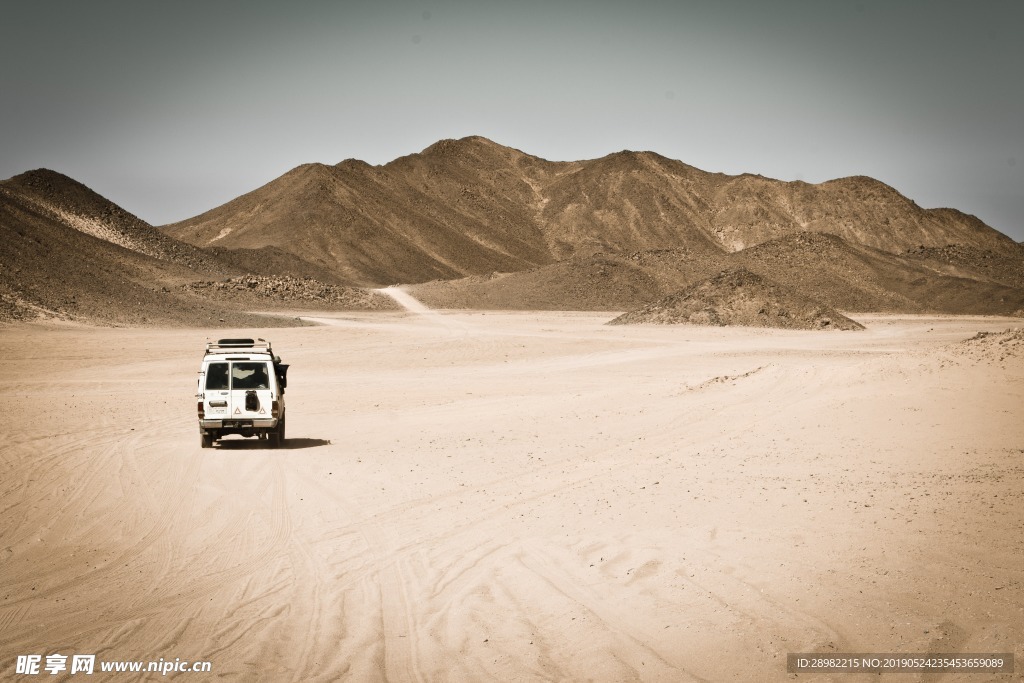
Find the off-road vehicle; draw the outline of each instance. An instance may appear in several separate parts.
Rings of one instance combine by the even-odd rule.
[[[282,363],[280,357],[274,355],[270,342],[263,339],[222,339],[207,344],[198,379],[197,408],[202,448],[210,448],[217,439],[232,434],[268,440],[270,447],[278,447],[284,443],[286,418],[284,398],[288,365]]]

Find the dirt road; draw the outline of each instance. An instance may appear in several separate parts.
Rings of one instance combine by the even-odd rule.
[[[17,655],[91,653],[104,660],[209,660],[212,680],[783,680],[787,652],[1006,652],[1024,666],[1024,362],[1019,356],[985,361],[948,352],[949,345],[982,330],[1006,329],[1006,319],[857,317],[869,330],[855,333],[603,326],[609,315],[558,313],[377,313],[315,316],[327,326],[265,331],[290,367],[287,449],[266,451],[254,440],[230,439],[212,451],[200,449],[193,398],[195,375],[205,340],[255,332],[19,327],[0,330],[2,480],[0,484],[0,673],[12,676]]]

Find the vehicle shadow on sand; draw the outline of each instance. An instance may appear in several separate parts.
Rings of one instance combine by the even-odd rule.
[[[217,448],[224,450],[293,450],[313,448],[332,444],[330,440],[313,438],[286,438],[279,448],[272,448],[266,440],[256,439],[225,439],[217,442]]]

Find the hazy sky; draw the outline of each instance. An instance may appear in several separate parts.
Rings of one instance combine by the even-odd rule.
[[[0,178],[43,166],[66,173],[155,225],[191,217],[255,188],[304,162],[336,163],[351,156],[377,164],[420,150],[439,139],[477,134],[553,161],[595,158],[622,149],[651,150],[709,171],[756,174],[815,182],[850,175],[871,175],[927,207],[950,206],[975,215],[1020,241],[1024,236],[1024,2],[760,0],[741,2],[531,0],[392,2],[106,2],[0,1]]]

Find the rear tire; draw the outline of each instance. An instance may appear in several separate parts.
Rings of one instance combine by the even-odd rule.
[[[211,448],[214,440],[212,436],[204,432],[200,432],[201,442],[201,448]]]
[[[268,433],[269,444],[271,448],[279,448],[283,446],[285,439],[285,421],[283,417],[279,421],[277,426],[273,431]]]

